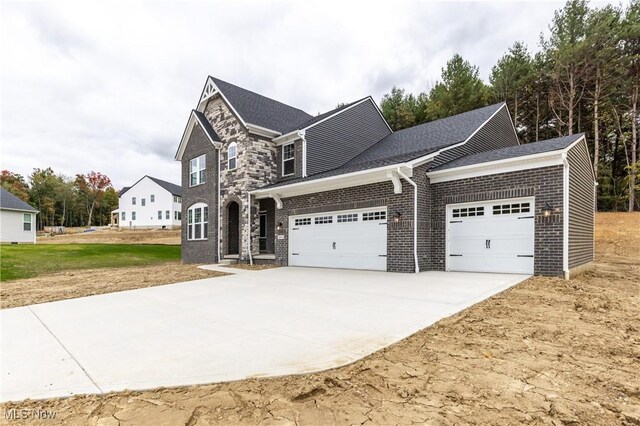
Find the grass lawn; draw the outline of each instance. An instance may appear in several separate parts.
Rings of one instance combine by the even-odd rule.
[[[180,261],[180,245],[145,245],[123,244],[57,244],[55,245],[1,245],[0,250],[0,280],[4,281],[34,277],[42,274],[66,270],[98,268],[111,268],[152,265],[167,262]]]

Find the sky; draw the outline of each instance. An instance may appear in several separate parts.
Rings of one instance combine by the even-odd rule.
[[[474,2],[384,1],[207,1],[45,2],[19,1],[0,1],[0,168],[27,176],[36,168],[51,167],[55,172],[70,176],[96,170],[110,177],[115,188],[127,187],[146,174],[176,183],[180,181],[180,165],[173,159],[191,110],[196,105],[208,74],[315,114],[334,108],[338,104],[371,95],[377,101],[395,85],[415,94],[428,90],[440,77],[442,69],[455,52],[479,67],[480,75],[487,82],[492,66],[516,40],[525,42],[533,53],[539,49],[540,33],[547,33],[554,11],[564,5],[559,1],[478,1]]]

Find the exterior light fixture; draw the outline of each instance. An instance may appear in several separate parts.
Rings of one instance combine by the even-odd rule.
[[[402,215],[400,212],[396,212],[394,215],[394,219],[393,217],[394,222],[399,222]]]
[[[281,231],[283,226],[282,222],[280,222],[277,224],[277,228],[276,226],[277,231]]]
[[[551,205],[547,202],[546,201],[544,207],[542,207],[541,211],[544,217],[550,217],[553,211]]]

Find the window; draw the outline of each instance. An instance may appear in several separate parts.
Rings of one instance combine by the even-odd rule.
[[[237,147],[236,143],[231,143],[228,148],[228,169],[231,170],[235,169],[237,165]]]
[[[294,224],[295,226],[299,226],[310,225],[311,223],[311,218],[300,218],[294,220]]]
[[[181,212],[179,211],[174,211],[174,219],[177,220],[181,220]]]
[[[134,210],[132,213],[132,220],[135,221],[136,219],[136,213]]]
[[[132,205],[136,205],[136,197],[132,197]]]
[[[146,205],[146,201],[145,198],[142,198],[141,201],[141,206],[145,206]]]
[[[480,207],[472,206],[474,207],[457,208],[452,210],[452,216],[455,218],[461,217],[465,217],[484,216],[484,207]]]
[[[170,210],[166,210],[165,215],[165,219],[168,220],[172,217],[170,215]]]
[[[174,196],[173,199],[174,203],[181,203],[181,197],[177,196]]]
[[[32,229],[32,215],[29,213],[25,213],[27,214],[23,214],[23,230],[26,231],[31,231]]]
[[[160,210],[158,210],[157,215],[157,217],[159,220],[162,219],[162,211]]]
[[[375,212],[369,212],[363,213],[362,221],[363,220],[364,221],[385,220],[386,220],[386,211],[377,211]]]
[[[325,216],[321,217],[316,217],[314,221],[315,224],[329,224],[333,223],[333,217],[331,216]]]
[[[352,222],[356,222],[358,219],[358,214],[343,214],[337,216],[337,222],[339,223]]]
[[[294,175],[295,169],[295,151],[294,144],[290,143],[282,147],[282,156],[283,160],[282,165],[282,176]]]
[[[202,155],[198,157],[190,160],[190,186],[195,186],[206,182],[206,176],[205,172],[206,166],[206,155]]]
[[[208,229],[208,207],[202,203],[198,203],[189,208],[188,211],[187,239],[190,240],[202,240],[207,239]]]
[[[530,213],[530,203],[517,203],[509,204],[493,205],[493,215],[515,214],[520,213]]]
[[[155,196],[156,195],[152,194],[150,196],[150,202],[153,203],[155,202]]]
[[[126,220],[126,212],[122,212],[121,215],[121,220],[124,221]]]

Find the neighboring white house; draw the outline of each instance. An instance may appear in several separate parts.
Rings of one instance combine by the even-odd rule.
[[[112,218],[117,217],[117,221],[111,223],[117,223],[120,228],[142,229],[153,228],[175,228],[181,226],[182,198],[182,187],[172,183],[148,176],[145,176],[130,187],[123,188],[119,194],[119,209],[112,211]]]
[[[38,212],[37,210],[16,196],[4,189],[0,187],[0,243],[25,243],[36,244],[36,224],[35,219]]]

